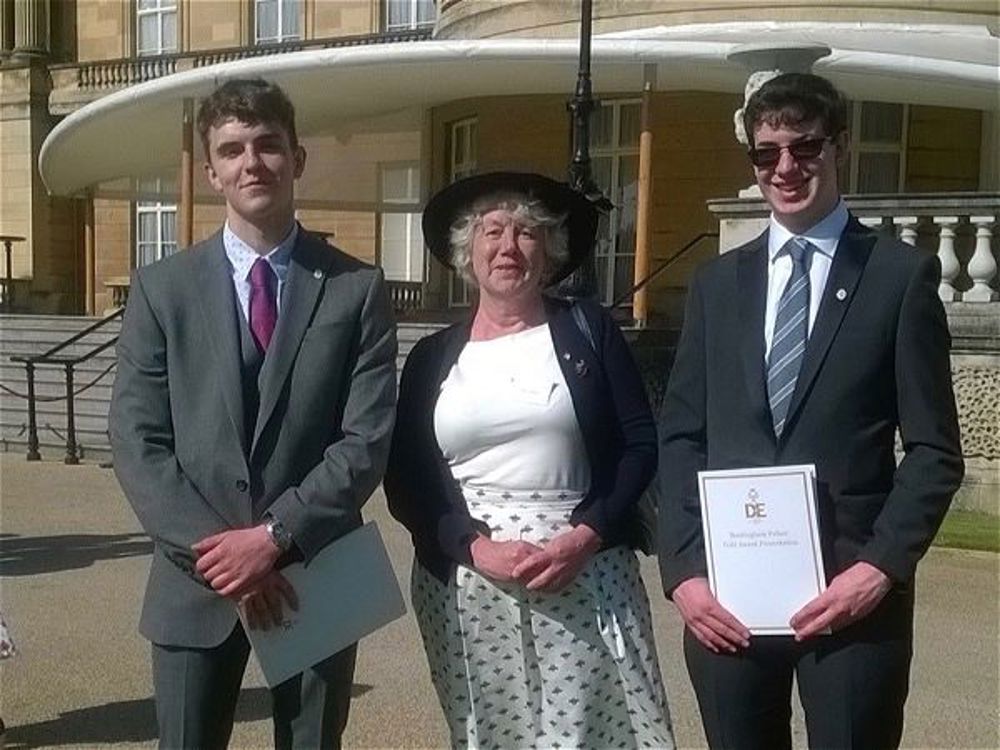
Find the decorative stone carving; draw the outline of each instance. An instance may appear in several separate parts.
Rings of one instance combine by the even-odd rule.
[[[952,371],[961,432],[963,452],[966,457],[979,457],[989,459],[1000,459],[1000,368],[978,367],[959,367]]]

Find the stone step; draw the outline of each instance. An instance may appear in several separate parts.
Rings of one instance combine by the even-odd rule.
[[[27,452],[27,407],[26,402],[27,380],[25,364],[11,361],[10,356],[38,354],[56,346],[99,320],[90,317],[17,315],[2,315],[0,319],[0,387],[0,451]],[[74,398],[74,416],[76,437],[85,460],[108,461],[110,457],[107,435],[107,416],[113,387],[115,358],[114,347],[111,347],[74,367],[74,390],[79,391]],[[36,419],[41,454],[47,460],[61,460],[65,453],[66,413],[65,400],[65,367],[38,364],[35,369]],[[399,349],[396,366],[401,369],[410,350],[420,338],[442,328],[444,324],[422,323],[402,323],[397,330]],[[120,330],[120,320],[115,320],[57,354],[66,357],[80,356],[117,336]]]
[[[86,317],[8,315],[0,317],[0,391],[0,450],[27,451],[27,407],[22,395],[26,395],[26,371],[24,365],[10,361],[11,354],[36,354],[55,346],[98,320]],[[110,457],[107,436],[107,418],[113,386],[115,357],[114,348],[110,348],[74,367],[74,410],[76,436],[85,460],[107,461]],[[40,365],[35,368],[36,415],[41,453],[46,460],[61,460],[65,453],[66,409],[64,368]],[[626,329],[625,335],[632,345],[644,379],[655,402],[662,392],[677,336],[674,330]],[[396,328],[399,347],[396,371],[401,371],[407,355],[420,339],[445,327],[445,323],[403,322]],[[117,336],[121,322],[116,320],[67,349],[63,354],[76,357]]]

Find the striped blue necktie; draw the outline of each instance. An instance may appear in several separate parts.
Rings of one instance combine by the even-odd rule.
[[[791,276],[780,298],[768,360],[767,375],[767,391],[775,434],[781,436],[803,358],[808,336],[810,293],[809,262],[812,245],[802,237],[793,237],[784,247],[791,257],[793,265]]]

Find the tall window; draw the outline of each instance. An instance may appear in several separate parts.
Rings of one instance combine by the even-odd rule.
[[[421,213],[413,210],[419,205],[420,181],[419,165],[415,163],[382,164],[380,184],[382,212],[380,217],[381,253],[381,264],[387,279],[397,281],[422,281],[424,268],[424,247],[421,229]]]
[[[136,51],[139,56],[156,55],[177,51],[177,0],[137,0],[136,9],[137,31]]]
[[[385,31],[409,30],[422,28],[433,27],[435,20],[435,5],[434,0],[385,0],[384,6],[385,10]]]
[[[615,206],[609,214],[601,215],[595,251],[598,293],[605,305],[632,288],[634,281],[636,205],[638,190],[638,161],[640,122],[640,102],[636,100],[609,100],[601,103],[592,120],[590,147],[594,180]]]
[[[850,174],[847,183],[850,193],[895,193],[904,189],[905,179],[905,163],[908,117],[908,106],[904,104],[877,102],[855,102],[851,108]]]
[[[149,198],[135,203],[135,262],[137,267],[150,264],[170,255],[177,251],[176,226],[177,209],[175,204],[149,199],[172,193],[172,186],[164,184],[170,180],[151,179],[139,181],[139,193]]]
[[[449,154],[448,171],[449,183],[471,175],[475,172],[477,164],[477,146],[478,122],[476,118],[469,118],[452,123],[449,132]],[[471,286],[454,272],[449,272],[449,305],[454,306],[469,306],[471,298]]]
[[[255,43],[260,44],[267,44],[300,39],[300,0],[255,0]]]

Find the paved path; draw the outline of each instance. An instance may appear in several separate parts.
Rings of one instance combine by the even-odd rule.
[[[27,464],[20,456],[0,455],[0,574],[2,578],[2,607],[13,627],[21,654],[0,666],[0,706],[8,728],[8,748],[125,746],[147,748],[155,747],[155,725],[150,688],[148,645],[135,632],[150,547],[122,497],[111,472],[92,466],[67,467],[52,463]],[[998,558],[994,555],[933,550],[920,569],[918,585],[917,644],[904,745],[909,748],[1000,748],[998,725]],[[362,643],[346,746],[361,748],[445,747],[447,739],[412,616],[407,616]],[[680,623],[672,607],[659,595],[655,564],[645,559],[644,574],[653,600],[659,651],[680,746],[692,749],[705,746],[693,698],[680,657]],[[258,671],[252,666],[244,683],[232,748],[271,747],[268,696]],[[388,516],[380,493],[367,505],[367,516],[379,521],[405,591],[411,553],[406,535]],[[796,747],[806,747],[800,721],[796,722]]]

